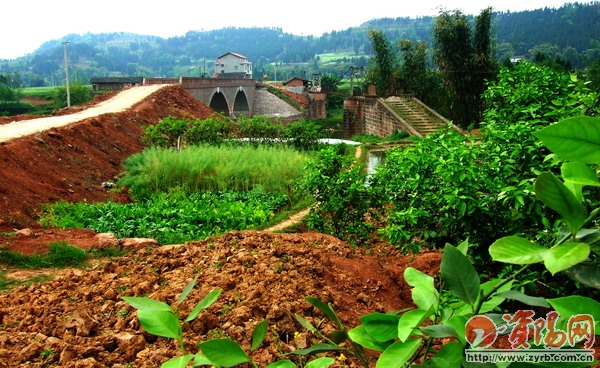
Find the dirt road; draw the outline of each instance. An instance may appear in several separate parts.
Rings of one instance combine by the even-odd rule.
[[[29,120],[19,121],[4,125],[0,125],[0,142],[4,142],[13,139],[25,136],[53,128],[61,127],[92,117],[104,114],[122,112],[139,102],[154,92],[166,86],[167,85],[150,85],[146,86],[138,86],[123,91],[114,97],[82,111],[67,115],[47,117]]]

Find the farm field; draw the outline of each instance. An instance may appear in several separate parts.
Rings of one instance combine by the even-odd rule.
[[[228,336],[248,347],[252,328],[266,316],[269,321],[269,331],[263,345],[251,355],[261,366],[277,359],[284,353],[313,343],[311,335],[292,317],[296,313],[317,324],[323,315],[305,301],[303,297],[316,297],[331,304],[349,329],[360,323],[357,317],[373,311],[382,312],[412,307],[409,286],[402,281],[402,272],[409,265],[432,275],[438,270],[441,255],[437,252],[425,251],[418,257],[405,256],[383,243],[367,249],[356,248],[330,236],[316,233],[277,233],[270,231],[234,231],[225,235],[185,244],[132,250],[124,256],[94,260],[87,269],[45,270],[17,270],[2,266],[0,273],[7,278],[25,278],[42,274],[54,278],[50,281],[16,288],[0,295],[0,367],[29,366],[154,367],[177,354],[176,343],[164,338],[156,338],[142,330],[133,308],[121,300],[122,296],[144,295],[170,303],[194,277],[198,276],[198,285],[181,309],[188,309],[213,288],[222,288],[223,292],[218,301],[184,330],[189,351],[194,351],[195,344],[209,338]],[[88,251],[98,246],[97,233],[88,229],[43,229],[35,221],[43,204],[61,200],[72,202],[128,201],[127,193],[113,193],[102,188],[101,183],[116,178],[124,158],[142,150],[141,126],[168,116],[205,118],[212,111],[176,87],[168,87],[156,92],[127,111],[96,116],[75,124],[12,140],[1,144],[0,200],[3,208],[0,224],[0,243],[3,249],[30,255],[44,253],[53,242],[65,242]],[[4,118],[1,124],[28,117]]]

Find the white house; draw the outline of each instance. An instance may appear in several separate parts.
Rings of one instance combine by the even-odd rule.
[[[232,52],[228,52],[218,57],[215,66],[215,72],[213,75],[214,78],[227,78],[252,79],[252,63],[248,61],[248,57]]]

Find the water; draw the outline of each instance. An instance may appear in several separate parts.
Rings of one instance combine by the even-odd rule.
[[[373,175],[375,172],[375,167],[380,164],[383,164],[385,161],[386,152],[383,150],[376,150],[372,151],[369,151],[368,155],[367,168],[367,172],[369,176]]]

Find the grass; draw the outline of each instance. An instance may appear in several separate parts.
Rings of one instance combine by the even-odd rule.
[[[0,264],[11,269],[46,269],[44,270],[59,269],[70,267],[83,268],[87,266],[90,259],[109,258],[122,256],[128,252],[120,248],[94,249],[89,252],[77,247],[70,245],[65,242],[51,242],[48,252],[43,254],[25,255],[18,253],[5,250],[0,250]],[[21,286],[27,286],[52,280],[53,276],[46,273],[34,274],[25,278],[13,278],[8,276],[8,271],[2,270],[0,273],[0,291],[6,291]]]
[[[30,277],[23,279],[17,279],[8,277],[8,271],[0,271],[0,291],[7,291],[14,288],[21,286],[30,286],[30,285],[44,282],[52,280],[52,276],[46,274],[34,275]]]
[[[126,175],[118,182],[119,186],[129,186],[132,197],[138,199],[138,193],[153,193],[168,192],[176,187],[190,193],[200,191],[249,191],[259,188],[264,191],[285,194],[291,197],[290,189],[294,181],[302,176],[307,156],[290,148],[254,147],[249,146],[231,147],[194,146],[182,151],[149,148],[140,154],[131,156],[124,164]]]
[[[61,241],[51,243],[48,252],[42,254],[26,255],[14,252],[4,250],[0,251],[0,262],[5,265],[18,268],[60,268],[81,266],[88,260],[88,255],[86,251],[80,248],[73,246]]]

